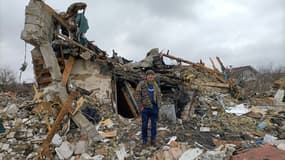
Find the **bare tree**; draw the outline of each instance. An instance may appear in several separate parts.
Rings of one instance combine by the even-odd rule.
[[[13,73],[10,69],[0,68],[0,91],[4,91],[6,90],[13,85],[15,85],[16,81],[14,80],[16,79],[14,74]]]
[[[281,78],[283,74],[284,77],[285,70],[285,66],[282,66],[274,67],[272,63],[267,66],[263,66],[258,69],[259,73],[257,77],[255,88],[256,92],[263,92],[267,91],[271,89],[275,81]]]

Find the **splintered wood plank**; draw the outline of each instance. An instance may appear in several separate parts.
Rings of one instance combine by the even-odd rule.
[[[34,83],[33,87],[35,94],[33,98],[34,102],[36,100],[40,100],[40,99],[43,95],[43,93],[38,91],[38,90],[35,84]]]
[[[111,138],[117,136],[117,131],[115,130],[113,131],[109,131],[100,133],[100,136],[103,138]]]
[[[135,108],[132,102],[130,96],[129,98],[128,94],[126,90],[122,88],[121,90],[122,90],[123,95],[125,98],[129,107],[129,108],[131,111],[134,117],[137,117],[137,112],[136,114]]]
[[[44,140],[40,150],[40,154],[39,154],[41,157],[46,155],[49,154],[49,146],[51,141],[57,130],[57,129],[59,126],[64,117],[68,112],[72,106],[72,102],[76,96],[77,95],[73,93],[71,94],[70,94],[61,109],[61,110],[58,115],[53,125],[49,131],[45,140]]]
[[[71,43],[81,48],[86,51],[88,51],[91,55],[91,56],[96,54],[94,51],[90,49],[75,41],[64,35],[60,34],[56,34],[57,37],[61,39]]]
[[[112,93],[112,102],[113,106],[112,104],[114,110],[116,114],[118,113],[117,102],[117,86],[116,82],[117,84],[116,78],[115,76],[113,80],[112,78],[111,84],[113,92]]]
[[[221,81],[221,82],[225,83],[225,81],[221,78],[222,74],[221,73],[216,71],[201,64],[197,64],[187,60],[185,60],[181,58],[173,56],[168,54],[160,53],[160,56],[168,57],[168,58],[177,60],[178,62],[182,62],[193,66],[198,67],[211,74],[215,76],[217,80]]]
[[[225,67],[220,58],[218,57],[216,57],[216,58],[219,63],[221,67],[222,72],[224,72],[225,68]]]
[[[73,64],[74,64],[74,57],[72,56],[70,56],[69,59],[68,58],[66,65],[65,63],[65,67],[62,78],[62,85],[65,86],[66,86],[67,82],[71,72]]]
[[[132,102],[132,104],[133,104],[136,111],[137,112],[139,112],[139,107],[138,109],[137,103],[134,96],[134,92],[135,92],[133,88],[131,87],[130,82],[129,84],[126,80],[124,83],[126,88],[126,92],[127,91],[130,98]]]
[[[225,83],[220,83],[212,82],[208,82],[202,85],[207,86],[214,87],[223,88],[229,88],[229,84]]]
[[[216,67],[214,62],[212,58],[209,58],[211,62],[212,66],[215,71],[219,71],[218,70]]]
[[[84,97],[80,97],[76,104],[76,108],[74,110],[71,114],[74,115],[75,115],[75,114],[81,107],[84,103],[85,101]]]

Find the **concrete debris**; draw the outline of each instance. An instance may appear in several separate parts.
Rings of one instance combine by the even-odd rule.
[[[61,145],[63,140],[62,139],[60,135],[59,134],[55,134],[53,138],[52,139],[52,144],[54,144],[56,146],[60,146]]]
[[[203,152],[203,150],[199,148],[193,148],[189,149],[183,153],[179,159],[180,160],[194,160],[198,158]]]
[[[285,151],[285,143],[282,143],[278,145],[277,148],[281,150]]]
[[[168,142],[167,145],[170,145],[171,143],[176,141],[177,137],[176,136],[172,136]]]
[[[125,146],[124,144],[119,144],[119,149],[115,150],[117,157],[119,160],[123,160],[128,157],[128,155],[126,151]]]
[[[86,153],[88,146],[88,144],[86,140],[81,140],[77,142],[75,146],[75,151],[73,152],[77,155],[78,154]]]
[[[159,110],[159,115],[160,117],[165,119],[175,124],[176,122],[175,106],[174,104],[170,104],[168,105],[161,105],[160,112]]]
[[[234,107],[230,107],[224,111],[227,113],[232,113],[238,115],[236,116],[240,116],[249,112],[250,112],[250,108],[249,110],[248,107],[244,104],[240,104]]]
[[[227,145],[222,145],[217,148],[214,150],[208,151],[201,156],[201,159],[206,160],[221,160],[221,159],[225,160],[229,160],[233,154],[233,153],[236,149],[235,150],[235,145],[231,144],[225,144]]]
[[[8,151],[8,150],[10,147],[10,145],[8,144],[3,144],[1,148],[2,150],[7,151]]]
[[[208,127],[200,127],[200,132],[210,132],[210,128]]]
[[[74,150],[74,146],[68,142],[66,141],[64,141],[61,145],[60,147],[55,148],[55,150],[57,154],[60,159],[69,159],[73,154]]]
[[[105,157],[102,155],[97,155],[93,157],[92,157],[86,153],[83,153],[82,155],[81,153],[80,160],[101,160]]]
[[[275,95],[274,98],[275,103],[278,104],[282,104],[282,102],[284,98],[284,89],[278,89],[278,90]]]
[[[102,132],[100,134],[102,138],[109,138],[116,137],[117,136],[117,132],[115,129],[114,131]]]
[[[11,118],[16,116],[17,113],[19,109],[18,108],[16,104],[12,104],[8,106],[4,112],[6,112],[6,114],[9,115],[7,116]]]
[[[151,158],[155,160],[174,159],[179,159],[182,155],[187,149],[185,148],[187,148],[187,144],[182,143],[174,141],[170,141],[172,142],[169,146],[165,147],[164,147],[161,149],[155,152],[153,157]]]
[[[20,37],[35,48],[31,51],[36,83],[31,85],[20,94],[16,91],[0,91],[0,159],[70,159],[74,160],[133,159],[173,160],[180,159],[248,159],[274,157],[269,151],[279,156],[284,156],[285,124],[284,92],[283,81],[278,82],[278,87],[263,91],[251,89],[252,83],[258,80],[256,71],[251,67],[235,68],[232,76],[230,71],[222,62],[220,58],[216,57],[221,67],[222,73],[217,68],[211,58],[214,69],[207,67],[202,61],[195,63],[170,54],[169,50],[165,53],[156,48],[150,50],[144,59],[137,63],[120,56],[114,49],[112,58],[104,51],[87,39],[85,34],[89,28],[88,21],[84,14],[88,4],[78,2],[69,6],[66,12],[57,13],[54,9],[41,0],[30,0],[26,10],[25,27]],[[162,105],[159,111],[159,118],[157,126],[157,137],[155,146],[143,146],[141,138],[141,112],[134,97],[136,85],[145,77],[145,70],[152,69],[156,74],[155,80],[162,90]],[[237,79],[239,73],[245,69],[249,69],[255,75],[249,79]],[[178,63],[167,65],[164,61],[165,57],[174,60]]]
[[[263,139],[263,142],[266,143],[273,144],[275,140],[279,139],[278,138],[274,136],[267,134],[266,133]]]

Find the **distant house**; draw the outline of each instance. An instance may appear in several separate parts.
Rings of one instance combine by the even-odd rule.
[[[239,82],[242,81],[248,81],[255,80],[257,79],[258,71],[251,66],[244,66],[240,67],[236,67],[231,69],[231,75],[233,79]]]

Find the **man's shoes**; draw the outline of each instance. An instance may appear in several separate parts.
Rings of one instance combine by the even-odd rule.
[[[156,147],[156,140],[151,140],[151,146]]]
[[[147,144],[145,143],[142,144],[142,149],[146,149],[147,148]]]

